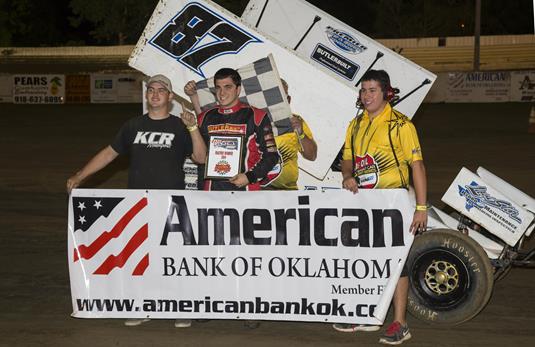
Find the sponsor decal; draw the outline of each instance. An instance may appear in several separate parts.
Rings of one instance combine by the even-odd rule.
[[[328,25],[325,31],[329,40],[333,45],[347,53],[354,54],[362,53],[368,48],[362,44],[354,37],[348,33],[341,30],[335,29]]]
[[[214,133],[235,134],[245,134],[246,132],[246,125],[244,124],[232,124],[226,123],[224,124],[210,125],[207,127],[208,131],[208,133]]]
[[[314,50],[311,56],[313,60],[318,62],[334,72],[348,80],[353,80],[360,68],[359,65],[349,60],[333,51],[321,44],[318,44]]]
[[[134,140],[133,144],[140,144],[147,145],[147,148],[172,148],[172,142],[175,136],[173,133],[153,132],[138,131]]]
[[[355,174],[357,182],[359,188],[364,188],[369,189],[373,188],[377,185],[379,176],[379,169],[377,164],[374,158],[368,154],[363,157],[355,156]]]
[[[263,42],[245,30],[204,6],[198,3],[189,3],[174,17],[153,37],[149,40],[149,44],[160,50],[204,78],[205,76],[202,70],[202,66],[211,60],[225,54],[237,54],[250,43],[258,43]]]
[[[519,217],[519,210],[514,207],[510,202],[498,199],[490,195],[487,191],[487,187],[480,185],[473,180],[470,184],[463,187],[459,185],[458,188],[460,196],[465,197],[466,201],[465,208],[469,211],[474,207],[480,210],[489,210],[489,208],[493,208],[503,212],[513,220],[520,224],[522,221]]]

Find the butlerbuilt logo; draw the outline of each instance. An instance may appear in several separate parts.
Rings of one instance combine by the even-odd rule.
[[[201,68],[205,64],[211,60],[225,54],[237,54],[250,43],[261,43],[261,40],[199,3],[189,3],[148,42],[155,47],[204,78],[206,78]]]
[[[487,191],[487,187],[479,185],[477,182],[473,181],[468,185],[462,186],[458,185],[459,195],[466,198],[466,202],[465,206],[468,212],[473,208],[482,209],[495,208],[505,213],[513,220],[519,223],[523,222],[518,216],[520,211],[514,207],[510,202],[498,199],[490,195]]]
[[[341,30],[335,29],[330,26],[327,26],[326,31],[327,36],[332,44],[344,51],[351,54],[357,54],[361,53],[368,48],[362,44],[355,38],[351,35]]]

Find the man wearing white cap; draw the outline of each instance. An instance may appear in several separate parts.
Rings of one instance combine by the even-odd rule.
[[[128,185],[128,189],[184,189],[184,173],[182,168],[186,156],[191,155],[192,160],[198,163],[204,163],[206,152],[206,147],[196,125],[196,117],[191,113],[186,111],[182,113],[181,118],[175,117],[169,113],[173,96],[171,81],[163,75],[155,75],[148,80],[145,96],[148,104],[148,113],[128,120],[121,128],[112,144],[107,146],[96,155],[79,171],[67,180],[67,186],[68,192],[77,187],[88,177],[107,166],[111,162],[120,154],[128,154],[130,159]]]
[[[192,160],[198,163],[204,163],[206,155],[206,147],[197,127],[196,117],[191,113],[184,110],[180,118],[173,116],[169,113],[173,96],[171,81],[163,75],[155,75],[148,80],[145,96],[148,104],[148,113],[128,120],[121,128],[112,144],[107,146],[98,153],[80,170],[67,180],[67,189],[69,193],[91,175],[104,168],[120,154],[126,154],[130,156],[128,189],[184,189],[184,176],[183,165],[186,156],[191,156]],[[128,319],[124,325],[131,326],[138,325],[150,319]],[[175,327],[189,327],[192,323],[188,320],[175,320]]]

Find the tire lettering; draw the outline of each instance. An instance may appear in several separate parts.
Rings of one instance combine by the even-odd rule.
[[[456,242],[452,242],[451,239],[445,239],[443,242],[442,246],[446,248],[451,249],[457,250],[460,254],[462,256],[465,258],[473,272],[481,272],[480,267],[478,263],[474,261],[474,256],[472,256],[470,252],[463,246]]]

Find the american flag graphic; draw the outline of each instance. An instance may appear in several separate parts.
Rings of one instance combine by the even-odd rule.
[[[149,256],[148,252],[141,256],[141,259],[135,259],[134,254],[139,254],[139,250],[148,238],[148,224],[145,218],[140,218],[141,212],[147,207],[147,197],[143,196],[135,201],[128,200],[124,198],[106,197],[72,197],[73,220],[71,222],[74,227],[74,236],[73,263],[84,261],[84,265],[95,275],[108,275],[116,268],[123,268],[129,262],[138,262],[132,272],[133,277],[143,275],[149,264]]]

